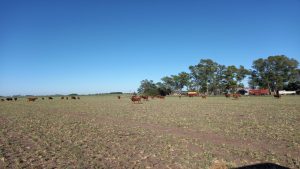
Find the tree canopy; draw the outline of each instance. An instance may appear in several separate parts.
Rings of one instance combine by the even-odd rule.
[[[249,79],[248,84],[250,88],[267,88],[270,92],[275,90],[288,89],[300,90],[299,88],[300,80],[300,71],[298,68],[299,64],[297,60],[288,57],[284,55],[278,55],[274,56],[270,56],[266,59],[262,58],[253,61],[252,69],[247,69],[241,64],[238,68],[234,65],[225,66],[210,59],[201,59],[198,64],[189,66],[190,72],[181,72],[175,75],[165,76],[161,78],[161,82],[155,83],[151,80],[143,80],[138,90],[139,93],[150,95],[165,95],[173,93],[182,93],[183,88],[189,91],[195,91],[208,94],[220,94],[228,92],[232,93],[237,92],[237,90],[244,87],[243,81],[247,76]]]

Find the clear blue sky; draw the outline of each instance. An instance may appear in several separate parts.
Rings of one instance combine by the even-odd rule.
[[[251,68],[252,61],[257,58],[280,54],[300,60],[300,0],[208,0],[204,1],[147,0],[99,0],[95,1],[73,0],[42,0],[30,1],[0,0],[0,95],[29,94],[61,94],[78,93],[83,94],[116,91],[128,92],[136,90],[143,79],[151,79],[157,82],[162,76],[176,74],[182,71],[188,71],[188,66],[197,64],[200,59],[209,58],[219,63],[227,65],[243,65],[247,68]]]

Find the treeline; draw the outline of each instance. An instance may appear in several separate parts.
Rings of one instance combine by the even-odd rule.
[[[274,56],[270,56],[266,59],[261,58],[253,61],[252,69],[247,69],[241,65],[237,67],[233,65],[227,66],[218,63],[210,59],[201,59],[198,64],[189,66],[190,72],[181,72],[174,75],[162,77],[160,82],[155,83],[153,80],[146,79],[141,81],[140,87],[138,89],[138,93],[149,95],[167,95],[173,93],[181,93],[184,88],[189,91],[196,91],[202,93],[217,95],[224,93],[235,93],[239,88],[243,88],[245,86],[242,82],[247,76],[249,79],[248,84],[250,88],[266,88],[271,92],[284,89],[289,90],[300,90],[300,69],[298,68],[299,62],[293,58],[289,58],[284,55],[278,55]]]

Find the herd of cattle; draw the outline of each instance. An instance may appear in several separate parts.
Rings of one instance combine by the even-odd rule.
[[[141,101],[142,99],[146,101],[150,100],[149,99],[149,96],[145,96],[143,95],[139,96],[133,95],[135,96],[131,96],[131,101],[134,103],[141,103]],[[159,95],[157,96],[150,96],[152,100],[153,99],[155,98],[164,99],[165,97],[166,96],[161,96]],[[119,99],[122,97],[118,96],[118,100]]]
[[[133,103],[141,103],[142,99],[146,101],[150,100],[149,99],[149,97],[152,99],[156,98],[163,99],[166,97],[164,96],[159,96],[161,95],[154,96],[148,96],[142,95],[140,96],[134,95],[130,97],[130,98]],[[241,98],[241,94],[237,93],[233,93],[235,94],[224,94],[226,98],[230,98],[231,97],[235,100],[237,100],[240,96]],[[196,94],[196,92],[192,92],[187,95],[188,97],[192,97],[196,96],[201,97],[204,99],[208,98],[207,97],[207,95],[203,94]],[[7,98],[2,98],[1,100],[2,102],[6,100],[7,101],[16,101],[19,99],[16,97],[9,97]],[[27,101],[29,102],[33,102],[40,98],[36,97],[27,97]],[[273,95],[274,97],[275,98],[281,98],[281,95],[277,92]],[[48,98],[48,100],[52,100],[55,98],[51,97],[41,97],[42,100],[44,100]],[[70,99],[76,100],[77,98],[79,101],[80,97],[71,96],[70,95]],[[69,97],[65,96],[60,97],[61,100],[68,100],[69,98]],[[121,96],[117,96],[118,99],[121,99]],[[183,95],[179,95],[180,100],[182,96]]]
[[[3,97],[1,100],[2,102],[6,100],[7,101],[16,101],[19,99],[16,97],[9,97],[5,99]],[[33,102],[39,99],[38,97],[28,97],[26,98],[28,102]],[[44,100],[48,98],[48,100],[52,100],[55,98],[51,97],[41,97],[42,100]],[[79,101],[80,97],[71,96],[70,99],[76,100],[77,98]],[[64,96],[60,97],[61,100],[65,99],[68,100],[69,98],[70,97],[65,97]]]

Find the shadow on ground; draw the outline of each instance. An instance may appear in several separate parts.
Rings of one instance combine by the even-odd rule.
[[[276,164],[270,163],[260,163],[262,164],[257,164],[245,166],[234,168],[232,169],[290,169],[287,167],[281,166]]]

